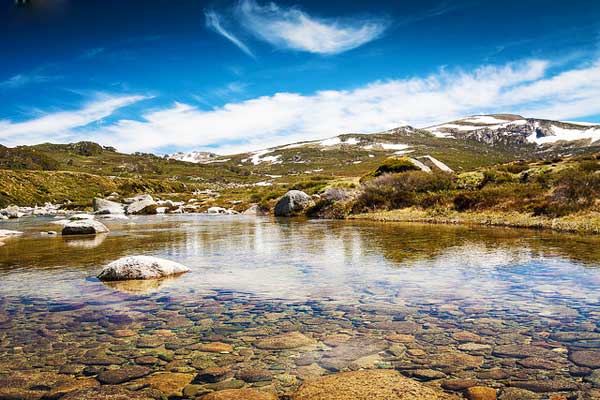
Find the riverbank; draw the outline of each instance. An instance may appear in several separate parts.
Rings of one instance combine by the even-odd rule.
[[[546,229],[565,232],[600,234],[600,212],[587,212],[572,214],[564,217],[554,218],[538,216],[517,212],[501,212],[495,211],[473,212],[460,212],[449,210],[442,213],[438,210],[423,210],[412,207],[402,209],[350,215],[347,219],[366,220],[385,222],[414,222],[440,224],[456,224],[496,226],[537,229]]]

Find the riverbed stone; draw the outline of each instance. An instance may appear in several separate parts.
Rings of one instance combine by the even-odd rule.
[[[102,372],[98,374],[97,378],[101,383],[106,384],[118,384],[122,383],[138,378],[148,375],[152,370],[146,367],[135,365],[131,365],[116,369],[109,369]]]
[[[569,358],[571,361],[579,366],[591,368],[596,369],[600,368],[600,350],[580,350],[576,351],[573,351],[569,354]]]
[[[150,256],[143,256],[132,256],[124,257],[110,263],[104,267],[98,276],[99,279],[107,281],[132,280],[136,280],[157,279],[189,272],[189,268],[181,264],[172,261]]]
[[[510,385],[516,387],[536,392],[544,393],[549,392],[573,391],[578,389],[578,385],[574,382],[570,380],[563,378],[555,378],[551,379],[547,379],[520,381],[514,381],[510,383]]]
[[[492,388],[483,386],[474,386],[466,389],[465,393],[465,397],[469,400],[496,400],[497,396],[496,394],[496,390]]]
[[[205,395],[200,398],[202,400],[278,400],[277,396],[271,393],[260,391],[252,389],[230,389],[228,390],[223,390],[211,393]]]
[[[79,390],[70,393],[60,398],[62,400],[156,400],[160,399],[159,394],[151,390],[145,389],[138,391],[131,391],[121,386],[103,385],[102,386]]]
[[[512,387],[506,387],[500,390],[499,400],[538,400],[542,397],[540,395],[534,392],[524,389]]]
[[[478,382],[474,379],[449,379],[445,380],[441,383],[441,387],[447,390],[454,391],[462,391],[470,387],[476,386]]]
[[[158,205],[151,196],[148,195],[137,199],[126,207],[126,213],[131,215],[142,214],[146,215],[153,214],[157,214]]]
[[[182,392],[185,386],[191,383],[194,378],[194,374],[182,373],[159,373],[142,379],[140,383],[145,384],[164,393],[168,397],[180,397],[184,394]]]
[[[305,382],[300,387],[292,396],[292,400],[413,400],[436,400],[449,399],[450,397],[442,391],[428,387],[418,382],[405,377],[393,370],[364,370],[360,371],[345,372],[330,375]]]
[[[125,210],[122,204],[112,201],[100,198],[93,198],[93,209],[95,213],[100,215],[117,214],[124,214]]]
[[[81,382],[73,377],[52,372],[28,371],[15,371],[8,373],[0,373],[0,398],[5,400],[14,399],[36,400],[48,395],[51,397],[56,398],[65,393],[84,387],[88,387],[93,380],[81,380]],[[95,382],[96,386],[99,383]]]
[[[289,332],[277,335],[258,340],[255,344],[256,348],[268,350],[278,350],[293,349],[311,345],[316,343],[315,340],[306,336],[300,332]]]

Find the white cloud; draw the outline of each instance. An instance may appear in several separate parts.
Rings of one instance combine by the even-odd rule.
[[[241,0],[238,6],[237,13],[242,24],[257,37],[277,47],[322,54],[337,54],[357,47],[376,39],[384,32],[388,25],[386,21],[373,19],[348,19],[344,21],[338,20],[314,18],[297,8],[286,8],[280,7],[273,3],[263,6],[259,5],[253,0]]]
[[[110,115],[116,110],[122,107],[132,104],[145,98],[144,96],[137,96],[124,96],[110,97],[102,96],[95,100],[87,104],[79,110],[50,113],[22,122],[13,122],[5,120],[0,120],[0,140],[5,144],[11,145],[16,144],[33,144],[45,141],[55,141],[77,135],[73,130],[90,124]]]
[[[206,22],[206,26],[211,29],[225,37],[245,53],[251,57],[255,59],[255,56],[251,50],[240,40],[234,35],[228,31],[222,26],[221,19],[219,15],[213,11],[207,11],[205,14]]]
[[[374,132],[396,127],[405,123],[418,127],[425,127],[471,114],[511,112],[527,116],[554,119],[571,119],[600,113],[600,61],[574,69],[554,73],[546,61],[532,60],[500,66],[484,66],[471,71],[443,71],[427,76],[415,78],[373,82],[353,90],[334,90],[320,91],[310,95],[283,92],[229,104],[209,110],[186,104],[178,103],[161,109],[149,111],[134,119],[124,119],[94,127],[73,128],[100,118],[87,107],[77,112],[59,113],[21,123],[0,122],[0,141],[9,134],[15,142],[32,142],[31,136],[43,133],[57,142],[57,137],[49,136],[55,131],[67,132],[71,138],[77,136],[115,147],[122,151],[158,151],[167,147],[185,150],[209,148],[222,154],[253,150],[298,141],[319,139],[350,132]],[[111,112],[114,106],[104,110],[104,115]]]

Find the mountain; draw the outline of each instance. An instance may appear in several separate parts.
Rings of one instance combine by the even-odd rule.
[[[581,141],[583,145],[590,144],[600,140],[600,124],[593,124],[574,122],[566,122],[529,118],[525,118],[519,115],[503,114],[477,115],[425,128],[429,132],[438,137],[442,137],[477,141],[492,145],[500,143],[505,144],[518,144],[531,143],[539,145],[553,144],[563,142]]]
[[[218,155],[214,153],[205,151],[191,151],[189,152],[179,152],[171,154],[165,156],[165,158],[175,160],[194,163],[207,163],[214,159],[218,157]]]

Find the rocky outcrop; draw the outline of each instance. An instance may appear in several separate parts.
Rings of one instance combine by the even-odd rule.
[[[119,203],[109,200],[98,198],[93,198],[93,209],[96,214],[103,214],[101,215],[110,214],[124,214],[125,211],[123,206]]]
[[[323,399],[334,400],[445,400],[451,398],[440,390],[431,388],[420,383],[403,376],[397,371],[377,369],[339,373],[315,379],[304,383],[292,397],[293,400],[319,400]]]
[[[90,219],[86,219],[84,220],[80,220],[70,221],[65,224],[62,230],[62,235],[84,235],[91,234],[108,233],[109,229],[105,225],[98,221]]]
[[[310,206],[313,203],[312,198],[305,193],[301,191],[297,190],[290,190],[278,201],[276,205],[274,210],[275,216],[288,217],[298,213]]]
[[[25,213],[21,212],[19,207],[14,205],[11,205],[2,210],[1,209],[1,213],[10,219],[14,219],[19,218],[25,215]]]
[[[189,271],[189,268],[181,264],[171,261],[149,256],[129,256],[114,261],[104,267],[98,276],[99,279],[107,281],[157,279],[169,276],[181,274]]]

